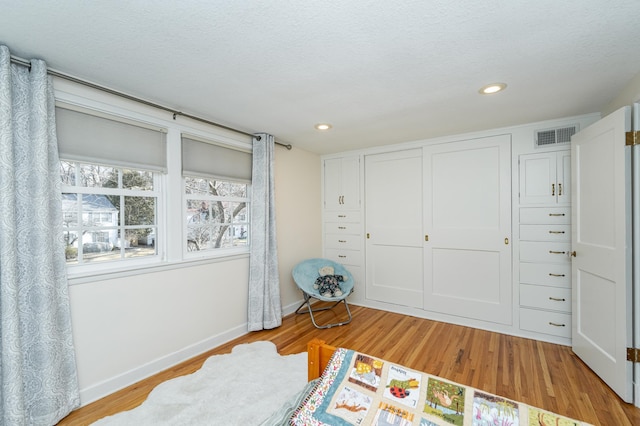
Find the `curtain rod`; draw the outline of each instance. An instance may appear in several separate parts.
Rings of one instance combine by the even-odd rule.
[[[221,128],[256,138],[257,140],[261,140],[261,137],[247,132],[230,127],[199,117],[190,114],[175,110],[171,108],[111,89],[70,75],[47,68],[47,74],[99,90],[111,94],[130,100],[172,113],[174,121],[178,115]],[[10,58],[12,63],[31,68],[31,63],[24,59],[11,55]],[[292,150],[292,145],[275,141],[275,144],[283,146],[288,150]]]

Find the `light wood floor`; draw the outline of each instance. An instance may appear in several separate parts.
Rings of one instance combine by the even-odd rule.
[[[61,421],[58,425],[87,425],[103,417],[139,406],[155,386],[165,380],[196,371],[209,356],[229,352],[236,344],[265,340],[274,342],[281,354],[291,354],[305,351],[307,342],[316,336],[333,345],[353,349],[466,385],[597,425],[640,425],[640,409],[621,401],[568,347],[427,320],[352,305],[353,321],[350,325],[322,330],[313,327],[308,315],[290,315],[283,320],[283,326],[277,329],[251,333],[79,409]],[[323,313],[327,318],[343,313],[337,307],[337,314]]]

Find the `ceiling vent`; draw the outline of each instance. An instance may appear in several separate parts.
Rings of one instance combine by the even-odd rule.
[[[562,144],[568,144],[571,140],[571,136],[575,134],[579,129],[578,123],[573,125],[564,127],[540,130],[535,131],[535,148],[547,147]]]

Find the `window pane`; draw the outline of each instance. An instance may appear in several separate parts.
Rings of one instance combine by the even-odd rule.
[[[153,173],[148,171],[140,171],[124,169],[123,172],[123,188],[127,189],[138,190],[146,190],[150,191],[153,190]]]
[[[125,217],[125,226],[144,225],[155,225],[156,200],[155,197],[144,197],[124,196],[125,207],[124,211]]]
[[[247,184],[234,183],[230,183],[230,188],[229,186],[230,193],[232,196],[246,198],[247,196]]]
[[[84,187],[99,187],[118,188],[118,169],[114,168],[91,164],[80,164],[80,185]]]
[[[144,229],[131,229],[126,231],[125,258],[134,258],[148,256],[156,254],[155,243],[155,233],[153,232],[153,228],[146,228]]]
[[[60,161],[60,170],[61,180],[63,185],[75,185],[76,172],[76,168],[74,163],[65,161]]]
[[[185,177],[185,194],[209,194],[209,183],[208,179],[189,177]]]

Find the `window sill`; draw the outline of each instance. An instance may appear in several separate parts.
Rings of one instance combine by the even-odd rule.
[[[249,257],[249,251],[239,253],[237,252],[205,257],[199,257],[195,259],[187,259],[179,261],[150,263],[121,266],[114,268],[106,268],[93,271],[75,272],[71,271],[67,273],[68,283],[69,286],[107,280],[131,276],[153,273],[182,268],[187,268],[207,264],[221,262],[225,262]]]

